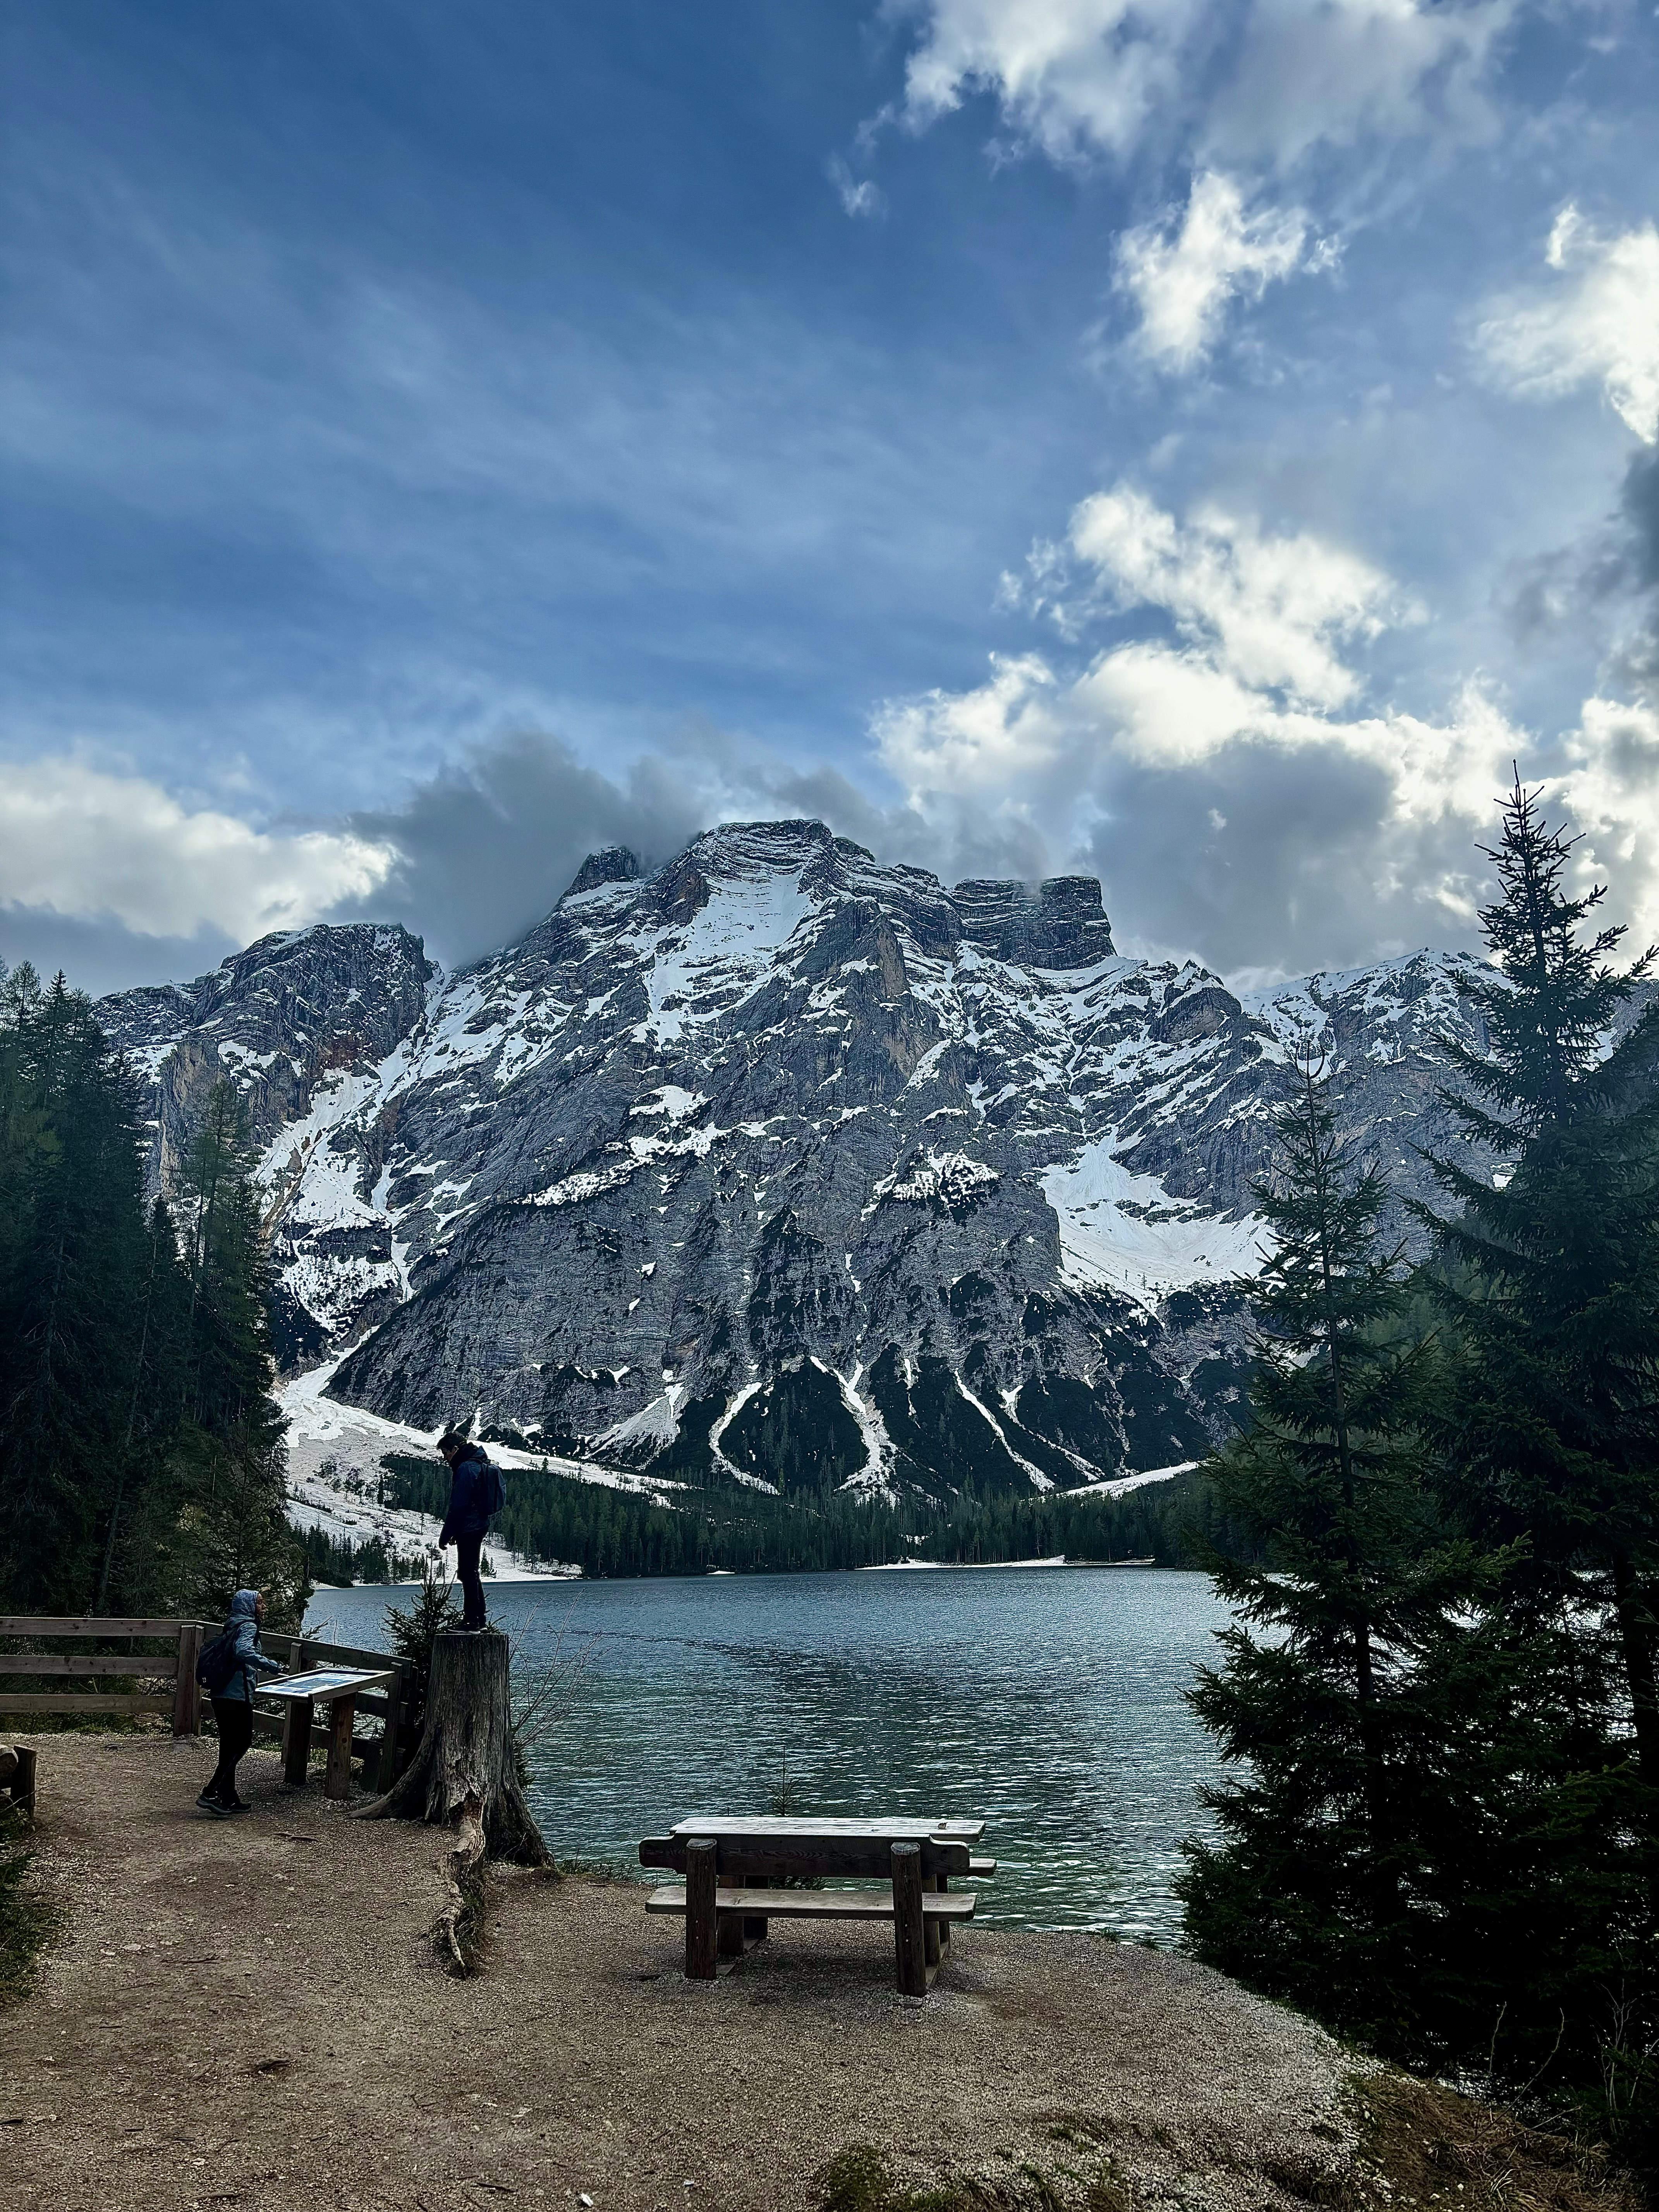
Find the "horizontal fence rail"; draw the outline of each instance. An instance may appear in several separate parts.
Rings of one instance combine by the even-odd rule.
[[[203,1643],[216,1632],[216,1625],[177,1619],[0,1615],[0,1639],[100,1646],[125,1642],[126,1650],[0,1651],[0,1717],[169,1714],[175,1740],[199,1734],[204,1696],[194,1677]],[[262,1632],[261,1647],[293,1670],[325,1663],[397,1672],[395,1686],[356,1698],[351,1751],[380,1792],[388,1790],[414,1751],[411,1668],[406,1661],[379,1652],[279,1632]],[[295,1771],[296,1710],[294,1701],[261,1698],[256,1684],[252,1718],[255,1739],[279,1740],[289,1772]],[[67,1685],[116,1681],[168,1686],[145,1690],[82,1690]],[[330,1730],[313,1723],[308,1749],[329,1749]],[[64,1689],[13,1689],[16,1681],[64,1681]],[[165,1651],[139,1650],[137,1643],[167,1641]],[[356,1723],[380,1723],[375,1735],[357,1733]]]

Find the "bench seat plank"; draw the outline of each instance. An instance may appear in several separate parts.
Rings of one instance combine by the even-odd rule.
[[[709,1837],[717,1839],[747,1837],[772,1839],[829,1838],[880,1841],[923,1841],[933,1837],[972,1842],[979,1839],[987,1824],[981,1820],[935,1820],[925,1815],[874,1818],[814,1816],[708,1815],[694,1816],[676,1823],[672,1832],[677,1838]]]
[[[875,1891],[817,1892],[790,1889],[775,1890],[721,1887],[716,1888],[716,1913],[761,1916],[769,1918],[818,1918],[836,1920],[891,1920],[894,1910],[891,1893]],[[925,1918],[966,1922],[973,1917],[976,1900],[972,1893],[924,1893],[922,1905]],[[686,1889],[681,1885],[669,1885],[652,1891],[647,1899],[647,1913],[684,1915],[686,1910]]]

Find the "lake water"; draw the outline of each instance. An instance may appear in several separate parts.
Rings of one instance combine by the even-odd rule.
[[[1013,1568],[487,1585],[491,1618],[515,1638],[515,1665],[531,1669],[555,1647],[584,1662],[568,1718],[532,1751],[532,1805],[555,1855],[635,1858],[638,1841],[696,1812],[767,1810],[787,1776],[792,1811],[827,1814],[924,1808],[934,1817],[982,1816],[999,1875],[981,1894],[980,1918],[1021,1929],[1086,1926],[1168,1942],[1180,1928],[1171,1889],[1183,1837],[1208,1831],[1196,1794],[1219,1766],[1182,1696],[1227,1617],[1204,1576],[1157,1570]],[[306,1625],[349,1644],[385,1648],[384,1610],[407,1593],[365,1588],[317,1592]]]

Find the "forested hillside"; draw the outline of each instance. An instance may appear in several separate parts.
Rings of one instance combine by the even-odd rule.
[[[303,1555],[285,1519],[283,1428],[273,1399],[268,1312],[270,1278],[240,1100],[222,1083],[205,1100],[179,1178],[175,1204],[143,1204],[138,1086],[103,1034],[88,1001],[59,977],[45,986],[26,964],[0,976],[0,1605],[23,1612],[220,1615],[236,1587],[264,1586],[279,1620],[296,1610],[304,1584]]]
[[[1096,1496],[959,1497],[945,1508],[911,1499],[884,1509],[857,1497],[829,1497],[808,1505],[730,1487],[690,1493],[670,1509],[634,1492],[560,1474],[515,1470],[495,1532],[523,1557],[576,1565],[589,1576],[647,1576],[728,1571],[823,1571],[917,1562],[968,1565],[1065,1556],[1072,1561],[1142,1559],[1164,1566],[1197,1565],[1212,1544],[1255,1554],[1249,1530],[1222,1511],[1211,1481],[1194,1471],[1113,1498]],[[386,1503],[441,1516],[447,1495],[447,1472],[435,1462],[392,1453],[382,1463],[391,1477]]]

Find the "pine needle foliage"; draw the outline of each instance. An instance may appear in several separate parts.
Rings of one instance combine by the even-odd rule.
[[[1389,2051],[1413,2048],[1422,1977],[1431,1969],[1434,1869],[1466,1814],[1447,1750],[1490,1689],[1469,1607],[1498,1569],[1470,1543],[1443,1540],[1425,1481],[1420,1426],[1433,1376],[1434,1346],[1399,1328],[1407,1293],[1402,1253],[1382,1246],[1377,1221],[1385,1194],[1380,1175],[1338,1136],[1324,1063],[1310,1045],[1297,1056],[1295,1096],[1277,1121],[1274,1169],[1254,1194],[1275,1247],[1251,1293],[1258,1334],[1250,1426],[1207,1469],[1224,1509],[1255,1538],[1256,1563],[1216,1557],[1210,1568],[1237,1620],[1221,1637],[1224,1664],[1202,1672],[1191,1704],[1242,1778],[1208,1795],[1220,1841],[1191,1847],[1181,1887],[1189,1944],[1206,1960]]]

